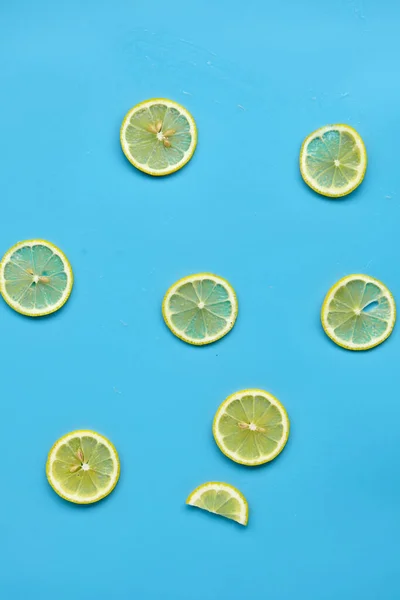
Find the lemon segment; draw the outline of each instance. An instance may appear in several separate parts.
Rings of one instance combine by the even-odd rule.
[[[120,139],[122,150],[129,161],[138,169],[153,176],[161,176],[170,174],[182,168],[192,157],[197,144],[197,130],[195,122],[191,114],[182,105],[167,99],[150,99],[135,106],[129,110],[123,121],[120,132]]]
[[[380,344],[389,337],[393,329],[396,318],[396,308],[394,299],[391,293],[383,283],[367,275],[359,274],[354,274],[343,278],[330,289],[323,303],[321,313],[321,320],[324,331],[335,343],[344,348],[351,350],[367,350]]]
[[[71,265],[62,251],[50,242],[43,240],[36,239],[20,242],[11,248],[4,256],[0,264],[0,291],[5,301],[15,310],[24,315],[34,317],[47,315],[60,309],[68,299],[72,290],[73,282],[73,275]]]
[[[46,466],[46,474],[50,485],[59,496],[73,503],[82,504],[88,504],[96,502],[108,495],[114,488],[118,482],[120,471],[120,464],[117,452],[112,443],[105,437],[95,432],[86,430],[79,430],[67,434],[58,440],[50,450]]]
[[[200,273],[185,277],[171,286],[165,295],[162,306],[162,312],[165,322],[171,331],[179,338],[188,343],[195,345],[203,345],[211,343],[221,338],[231,330],[237,317],[238,309],[237,297],[232,287],[224,278],[208,273]]]
[[[311,133],[303,142],[300,153],[300,171],[305,182],[317,193],[330,197],[339,197],[347,195],[360,185],[364,177],[367,165],[367,155],[364,143],[360,135],[352,127],[342,124],[336,124],[323,127]]]
[[[248,522],[248,504],[246,499],[241,492],[229,484],[220,482],[209,482],[200,486],[193,491],[186,500],[186,504],[199,508],[235,521],[242,525],[246,526]]]
[[[215,441],[220,449],[227,457],[236,462],[248,466],[257,466],[271,461],[283,450],[288,438],[290,427],[289,419],[286,411],[282,404],[273,396],[265,391],[257,389],[247,389],[231,395],[221,404],[215,415],[213,423],[213,433]]]

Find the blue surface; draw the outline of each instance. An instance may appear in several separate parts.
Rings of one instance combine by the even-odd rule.
[[[397,248],[400,208],[398,155],[400,88],[398,73],[400,4],[394,0],[300,1],[160,2],[33,2],[3,0],[0,7],[1,137],[0,148],[1,254],[21,238],[44,237],[59,245],[71,260],[77,280],[69,303],[55,316],[38,320],[20,317],[4,304],[0,305],[2,344],[1,432],[3,463],[0,502],[0,596],[6,600],[216,600],[254,597],[275,600],[394,600],[400,597],[398,570],[400,524],[399,439],[399,327],[385,344],[370,352],[354,353],[339,349],[323,334],[319,321],[320,306],[327,289],[343,275],[363,271],[383,281],[400,299],[400,274]],[[194,159],[175,176],[152,179],[133,169],[121,152],[118,135],[123,116],[133,104],[154,96],[169,97],[187,106],[197,121],[200,141]],[[216,408],[228,394],[246,387],[261,387],[275,394],[285,405],[293,422],[289,443],[278,460],[253,470],[232,463],[221,454],[212,440],[211,423]],[[123,461],[120,483],[109,498],[91,507],[76,507],[58,498],[45,481],[44,465],[49,448],[60,435],[77,428],[92,428],[110,437]],[[178,278],[204,269],[225,276],[237,290],[241,309],[235,329],[220,342],[200,349],[178,341],[163,324],[159,308],[166,288]],[[363,186],[345,200],[326,200],[305,187],[299,175],[298,154],[301,141],[311,130],[330,122],[346,122],[358,129],[368,149],[369,165]],[[248,529],[185,506],[187,493],[206,480],[222,480],[236,485],[248,498],[251,511]]]

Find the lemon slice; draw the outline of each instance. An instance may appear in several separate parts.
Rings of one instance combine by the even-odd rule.
[[[186,342],[196,345],[203,345],[211,343],[221,338],[231,330],[235,322],[238,311],[238,304],[235,292],[229,283],[221,277],[207,273],[201,273],[185,277],[171,286],[165,295],[162,306],[163,317],[170,330],[179,338]]]
[[[148,174],[155,176],[168,175],[182,168],[192,158],[197,142],[197,131],[195,121],[191,115],[184,107],[173,101],[165,99],[151,99],[134,106],[126,115],[121,126],[120,137],[121,144],[124,154],[135,167]]]
[[[120,472],[120,465],[117,451],[111,442],[101,435],[92,431],[80,430],[66,434],[56,442],[49,452],[46,468],[47,479],[56,493],[64,499],[77,504],[87,504],[97,502],[109,494],[117,484]]]
[[[12,308],[21,314],[34,317],[46,315],[54,312],[61,308],[69,298],[73,284],[73,276],[70,263],[62,251],[48,241],[40,240],[28,240],[19,243],[12,247],[5,255],[0,264],[0,289],[4,299]]]
[[[360,185],[364,177],[367,165],[367,155],[365,146],[361,137],[352,127],[342,124],[328,125],[313,132],[306,138],[302,145],[300,155],[300,168],[303,179],[313,190],[323,195],[331,197],[339,197],[347,195]]]
[[[277,399],[266,391],[255,389],[247,389],[231,395],[221,404],[216,413],[213,424],[213,434],[216,442],[221,451],[229,458],[238,463],[249,466],[257,466],[273,460],[283,449],[287,441],[290,427],[288,416],[285,409]]]
[[[359,274],[354,274],[343,278],[330,289],[323,303],[321,313],[321,322],[326,334],[337,344],[344,348],[352,350],[366,350],[378,345],[388,338],[392,331],[396,320],[396,308],[394,298],[386,286],[379,281],[367,275]]]
[[[234,487],[226,483],[216,482],[209,482],[200,486],[193,491],[186,500],[186,504],[190,505],[227,518],[235,521],[243,525],[247,525],[248,521],[248,504],[242,493]]]

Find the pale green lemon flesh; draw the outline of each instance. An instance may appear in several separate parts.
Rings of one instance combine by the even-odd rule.
[[[366,167],[366,152],[364,144],[358,133],[350,127],[345,125],[332,125],[317,130],[306,139],[301,150],[300,162],[302,175],[304,179],[315,191],[328,196],[338,197],[348,194],[360,184],[364,176]]]
[[[104,497],[114,488],[119,476],[119,460],[115,449],[107,439],[94,432],[86,431],[75,431],[60,439],[50,451],[46,469],[49,482],[58,494],[64,498],[76,503],[89,503],[94,502]]]
[[[388,289],[379,281],[364,275],[352,275],[342,280],[331,289],[324,302],[321,315],[323,327],[328,335],[338,344],[349,349],[361,350],[370,348],[379,344],[389,336],[394,326],[396,312],[394,300]]]
[[[237,314],[238,309],[236,296],[231,286],[223,279],[217,276],[209,274],[198,274],[181,279],[169,289],[164,299],[163,306],[163,315],[166,323],[173,333],[185,341],[194,344],[206,344],[215,341],[223,336],[233,327]]]
[[[217,482],[209,482],[201,486],[192,492],[187,500],[187,504],[227,518],[235,521],[246,526],[248,519],[248,505],[246,500],[242,494],[235,488],[228,484]]]
[[[3,259],[1,266],[1,281],[2,293],[7,302],[17,311],[33,316],[38,316],[52,312],[61,307],[69,296],[72,286],[72,273],[69,263],[61,251],[50,243],[43,241],[22,242],[10,250]]]
[[[256,466],[270,461],[280,453],[285,445],[289,434],[289,421],[286,411],[279,401],[270,394],[261,390],[244,390],[229,397],[219,408],[215,416],[213,426],[213,433],[217,444],[223,453],[236,462],[250,466]]]
[[[189,160],[195,149],[197,138],[196,128],[193,118],[183,107],[171,101],[163,100],[146,101],[130,110],[125,118],[121,130],[121,143],[123,150],[127,157],[134,165],[150,174],[156,175],[168,174],[182,167]]]

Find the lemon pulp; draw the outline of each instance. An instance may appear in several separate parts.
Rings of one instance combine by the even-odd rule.
[[[189,161],[193,154],[197,143],[197,131],[194,119],[186,109],[177,103],[166,99],[153,99],[141,103],[131,109],[125,117],[121,127],[120,138],[123,151],[130,162],[139,169],[151,175],[166,175],[174,172],[181,168]]]
[[[248,519],[248,504],[245,498],[241,492],[229,484],[218,482],[208,482],[195,489],[188,497],[186,503],[190,505],[224,517],[235,521],[243,525],[247,525]]]
[[[71,267],[66,257],[62,251],[51,243],[44,240],[29,240],[18,243],[7,252],[3,258],[0,267],[0,283],[2,295],[8,304],[18,312],[28,316],[42,316],[56,311],[66,302],[71,292],[73,283],[73,276]]]
[[[71,502],[82,504],[93,503],[107,496],[114,488],[118,480],[120,469],[117,451],[108,439],[94,431],[80,430],[65,435],[56,442],[50,451],[46,466],[46,472],[49,483],[61,497]]]
[[[232,328],[237,317],[238,307],[236,295],[230,284],[221,277],[207,273],[200,273],[183,278],[171,286],[165,295],[162,308],[163,316],[167,325],[176,336],[189,343],[196,345],[202,345],[214,342],[228,333]]]
[[[310,134],[303,143],[300,154],[300,168],[303,179],[313,190],[323,195],[334,197],[340,197],[348,194],[356,188],[363,180],[367,164],[367,156],[365,146],[361,137],[353,128],[347,125],[338,124],[323,127]]]
[[[386,286],[381,282],[367,275],[355,274],[343,278],[330,289],[324,301],[321,312],[321,322],[326,333],[334,342],[345,348],[353,350],[366,350],[378,345],[384,341],[389,336],[393,329],[396,317],[396,310],[394,298]]]
[[[237,392],[228,397],[221,405],[215,415],[213,425],[213,434],[216,442],[222,452],[228,457],[234,461],[247,466],[254,466],[263,464],[272,460],[283,450],[288,438],[290,425],[288,416],[284,407],[276,398],[264,390],[249,389]]]

